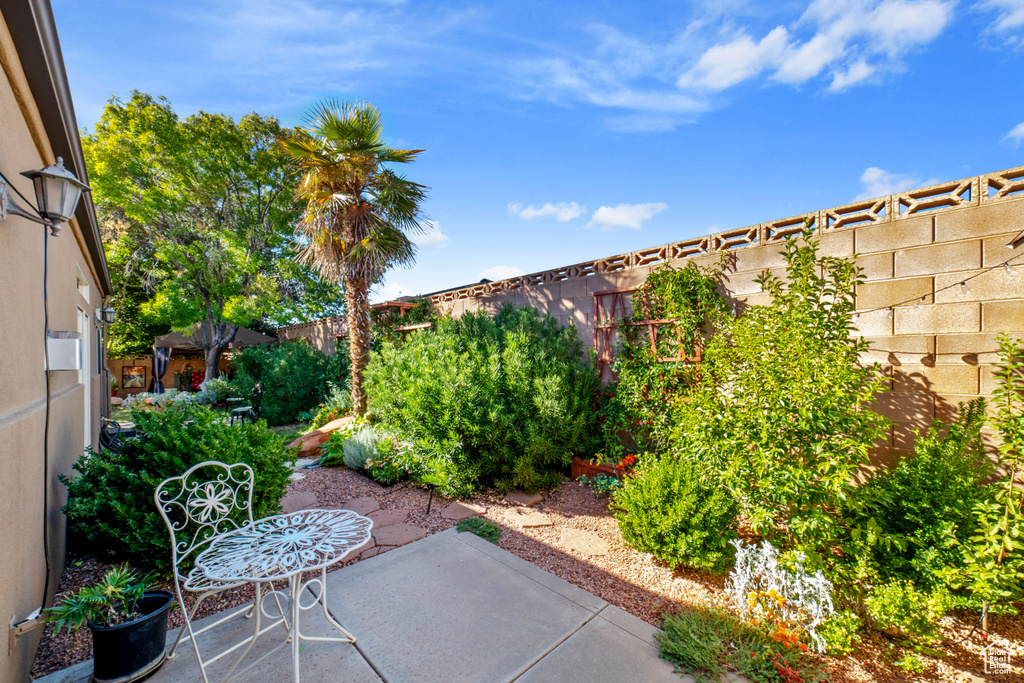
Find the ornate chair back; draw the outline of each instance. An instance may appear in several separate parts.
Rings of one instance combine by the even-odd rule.
[[[208,461],[195,465],[179,476],[166,479],[157,486],[154,497],[158,509],[168,528],[172,542],[172,556],[175,578],[181,580],[179,565],[198,553],[216,536],[253,523],[252,498],[254,483],[254,472],[249,465],[242,463],[230,465],[215,461]]]

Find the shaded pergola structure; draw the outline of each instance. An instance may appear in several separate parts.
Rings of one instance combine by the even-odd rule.
[[[193,334],[179,332],[172,332],[155,339],[153,348],[152,375],[153,379],[149,389],[155,393],[164,393],[164,388],[162,379],[167,370],[170,358],[174,350],[186,350],[191,351],[203,349],[202,345]],[[278,339],[244,327],[239,327],[229,348],[235,349],[268,344],[278,341]]]
[[[154,342],[154,348],[161,348],[197,350],[202,350],[202,345],[195,340],[192,335],[179,332],[172,332],[157,338]],[[232,348],[243,348],[253,346],[269,344],[278,341],[276,337],[269,336],[244,327],[239,327],[234,339],[230,346]]]

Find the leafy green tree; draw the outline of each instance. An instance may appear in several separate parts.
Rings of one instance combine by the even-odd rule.
[[[672,439],[687,456],[719,470],[754,532],[780,546],[804,551],[814,564],[827,564],[831,548],[849,532],[842,514],[858,505],[854,478],[887,421],[869,407],[884,382],[877,368],[859,363],[867,342],[853,334],[854,286],[860,279],[858,268],[845,259],[819,256],[817,242],[806,232],[803,238],[788,240],[782,253],[787,265],[785,280],[768,271],[759,280],[762,289],[772,297],[769,304],[751,307],[742,315],[728,322],[708,343],[701,370],[701,383],[688,402],[678,402],[678,430]]]
[[[127,223],[119,249],[142,252],[146,258],[130,258],[131,271],[153,297],[140,310],[179,329],[190,331],[205,353],[207,378],[215,376],[220,355],[234,339],[238,327],[265,316],[283,322],[337,311],[337,289],[291,258],[299,245],[294,225],[299,214],[290,190],[287,160],[276,141],[289,133],[273,118],[250,113],[237,121],[226,115],[199,112],[181,120],[167,100],[135,91],[127,102],[112,97],[93,133],[83,132],[83,142],[95,201],[104,223]]]
[[[116,312],[115,320],[110,330],[109,356],[120,358],[151,353],[154,339],[171,331],[170,322],[147,313],[154,296],[154,291],[144,280],[140,273],[139,264],[144,260],[153,258],[151,250],[147,248],[135,237],[124,234],[131,228],[125,221],[108,221],[101,225],[105,251],[114,290],[110,303]]]
[[[364,415],[368,405],[362,378],[370,351],[370,313],[368,297],[370,286],[394,266],[412,264],[416,250],[408,235],[422,231],[420,207],[426,188],[395,173],[389,165],[412,162],[422,150],[404,150],[391,148],[382,141],[382,123],[379,111],[368,104],[327,102],[314,107],[307,127],[298,129],[280,144],[304,174],[296,192],[307,203],[299,229],[307,240],[301,261],[314,265],[327,280],[344,283],[348,331],[353,410],[356,415]]]

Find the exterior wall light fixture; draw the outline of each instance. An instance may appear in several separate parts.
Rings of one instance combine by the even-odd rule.
[[[0,220],[4,220],[9,213],[50,227],[52,236],[59,235],[62,223],[69,221],[74,214],[83,190],[87,191],[91,189],[63,166],[63,158],[57,157],[57,163],[44,169],[23,172],[22,175],[31,179],[35,190],[37,208],[31,206],[27,199],[0,174]],[[10,195],[11,188],[33,209],[33,213],[19,206]]]
[[[98,322],[106,324],[112,324],[114,321],[116,312],[114,308],[107,307],[97,311]]]

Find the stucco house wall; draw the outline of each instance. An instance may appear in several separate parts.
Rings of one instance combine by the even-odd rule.
[[[104,409],[104,329],[96,323],[96,313],[111,290],[93,210],[86,196],[73,220],[55,237],[49,237],[48,276],[49,329],[81,332],[85,354],[82,371],[51,371],[48,452],[48,471],[44,477],[44,425],[46,417],[46,375],[44,361],[44,227],[10,214],[0,225],[0,344],[0,546],[0,616],[5,626],[25,619],[45,601],[50,604],[64,565],[65,519],[59,508],[66,502],[66,490],[56,476],[68,473],[86,445],[96,445],[100,412]],[[34,202],[32,183],[19,173],[52,165],[60,155],[69,170],[88,182],[50,5],[46,0],[4,0],[0,14],[0,170],[20,192]],[[26,681],[42,631],[38,628],[19,638],[13,650],[0,649],[0,681]],[[47,585],[43,541],[44,521],[48,532],[49,580]]]

